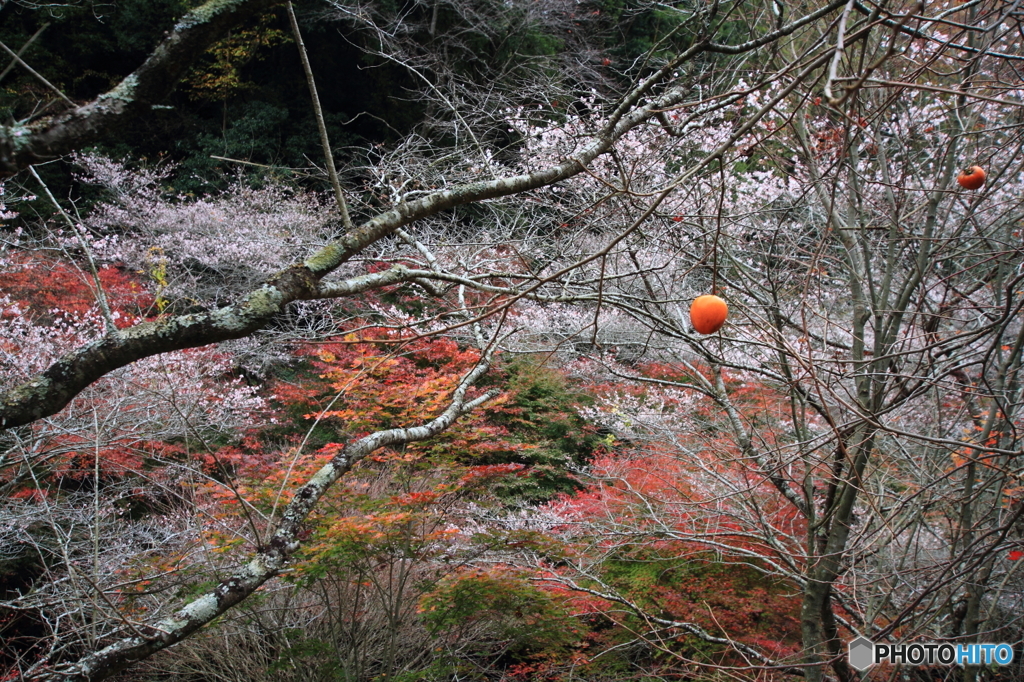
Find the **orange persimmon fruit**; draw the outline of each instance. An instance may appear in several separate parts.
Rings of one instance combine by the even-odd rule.
[[[957,178],[958,184],[965,189],[974,190],[981,188],[984,184],[986,179],[986,172],[980,167],[975,165],[961,171]]]
[[[723,299],[715,295],[708,294],[697,297],[692,303],[690,309],[690,318],[693,326],[700,334],[710,334],[719,330],[725,323],[728,313],[728,307]]]

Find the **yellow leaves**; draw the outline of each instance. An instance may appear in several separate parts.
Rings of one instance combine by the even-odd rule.
[[[146,274],[154,281],[157,286],[156,295],[156,304],[158,312],[162,313],[169,302],[164,298],[163,293],[168,285],[168,261],[161,247],[154,246],[148,250],[144,260],[147,268]]]
[[[193,100],[223,101],[250,88],[254,85],[244,81],[241,75],[241,68],[259,57],[261,51],[290,40],[290,36],[282,30],[271,27],[270,23],[275,17],[270,12],[257,19],[257,26],[233,32],[209,48],[206,53],[205,65],[196,67],[184,81]]]

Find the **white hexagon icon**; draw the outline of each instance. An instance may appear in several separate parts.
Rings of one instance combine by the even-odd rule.
[[[849,662],[852,667],[859,671],[863,671],[869,668],[873,663],[873,656],[874,646],[872,642],[865,637],[861,636],[849,642],[848,648]]]

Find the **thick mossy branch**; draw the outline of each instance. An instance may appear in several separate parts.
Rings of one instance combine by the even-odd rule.
[[[663,110],[680,102],[690,89],[675,87],[594,135],[591,144],[574,157],[555,166],[532,173],[459,186],[402,204],[364,223],[314,254],[303,263],[292,266],[274,276],[254,291],[241,295],[238,303],[207,312],[179,316],[143,323],[97,340],[64,356],[44,372],[21,385],[0,394],[0,429],[23,425],[58,412],[86,387],[106,374],[143,358],[168,352],[244,337],[265,326],[291,302],[323,297],[319,282],[356,254],[405,225],[460,205],[521,193],[552,184],[579,173],[627,132]],[[335,283],[330,286],[338,296],[382,286],[401,278],[397,272],[386,277],[372,278],[370,282],[357,278],[349,288]]]
[[[55,413],[65,406],[86,387],[107,373],[146,357],[243,337],[263,327],[291,301],[314,298],[316,294],[316,282],[303,266],[293,266],[280,273],[258,288],[241,298],[239,303],[206,312],[156,319],[104,336],[65,355],[43,372],[27,382],[0,394],[0,429],[22,425]]]
[[[11,176],[32,164],[55,158],[92,142],[127,119],[143,114],[166,97],[208,47],[245,19],[280,4],[283,0],[210,0],[183,17],[140,67],[111,90],[89,103],[28,125],[0,126],[0,179]]]

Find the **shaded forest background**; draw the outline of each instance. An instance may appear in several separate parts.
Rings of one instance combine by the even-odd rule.
[[[325,191],[309,168],[323,162],[305,78],[283,8],[249,21],[209,50],[165,105],[105,138],[96,149],[115,158],[129,157],[151,165],[171,160],[178,165],[167,191],[198,194],[224,188],[231,174],[241,170],[258,178],[267,172],[210,157],[218,156],[268,167],[274,173]],[[430,47],[442,36],[458,34],[462,40],[444,52],[450,68],[476,82],[498,70],[506,71],[506,86],[514,87],[516,63],[540,62],[555,70],[565,58],[584,61],[586,77],[614,80],[629,77],[615,69],[636,64],[674,25],[654,8],[617,2],[599,2],[543,7],[544,24],[520,8],[475,8],[453,7],[447,3],[400,5],[387,2],[373,5],[373,11],[385,16],[401,13],[410,41]],[[21,46],[39,31],[23,56],[73,101],[85,102],[110,89],[138,66],[177,19],[199,2],[137,1],[111,3],[93,2],[44,10],[12,4],[5,8],[1,37],[8,46]],[[412,96],[420,85],[404,66],[374,54],[376,35],[347,25],[316,2],[297,6],[333,146],[358,155],[366,145],[395,143],[427,120],[427,106]],[[27,117],[53,93],[17,67],[4,76],[0,115],[12,120]],[[470,17],[486,23],[471,25]],[[451,140],[436,139],[442,147]]]

